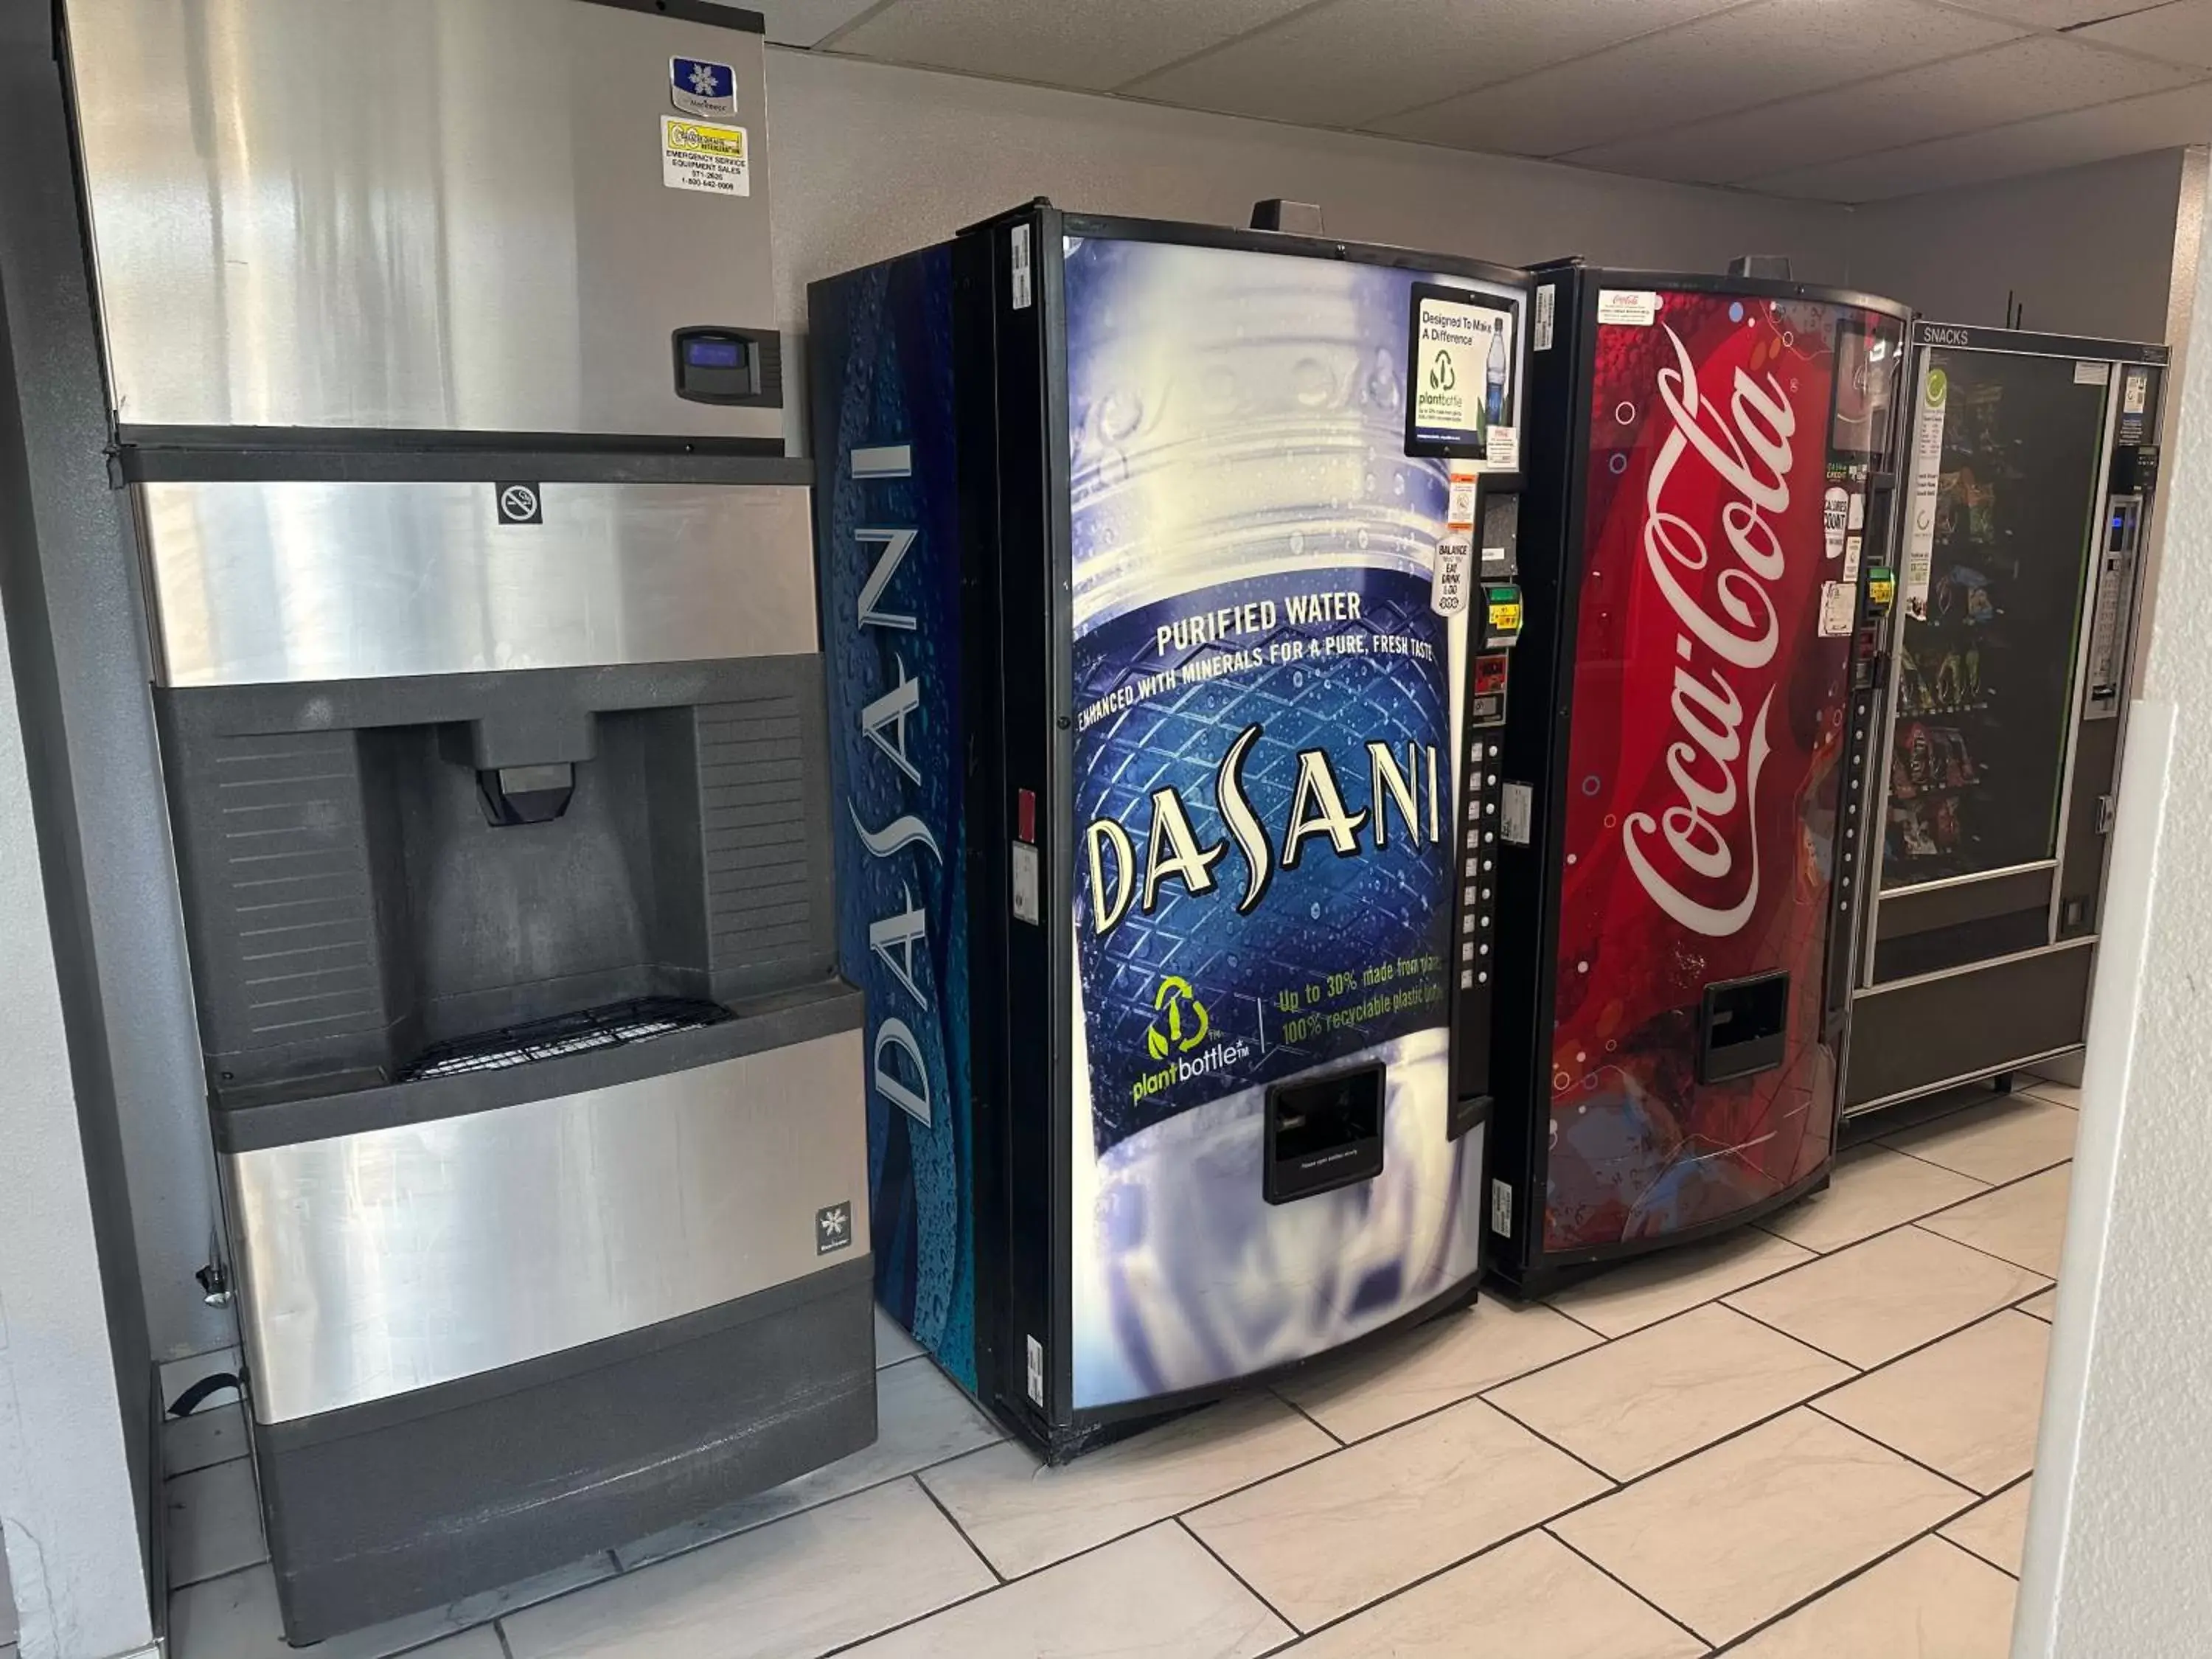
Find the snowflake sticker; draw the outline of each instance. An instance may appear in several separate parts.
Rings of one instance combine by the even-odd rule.
[[[671,58],[670,94],[672,106],[684,113],[704,118],[732,118],[737,113],[734,67],[727,64],[678,57]]]

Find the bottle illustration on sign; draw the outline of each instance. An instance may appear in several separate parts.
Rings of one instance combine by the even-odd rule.
[[[1486,369],[1486,421],[1493,425],[1502,422],[1507,377],[1507,337],[1505,330],[1500,325],[1493,327]]]

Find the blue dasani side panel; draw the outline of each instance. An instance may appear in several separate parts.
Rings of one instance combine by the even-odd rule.
[[[1405,454],[1409,301],[1416,280],[1479,286],[1369,264],[1158,243],[1073,239],[1066,250],[1073,529],[1075,811],[1073,1146],[1073,1401],[1090,1407],[1215,1383],[1328,1349],[1449,1291],[1476,1272],[1480,1136],[1449,1139],[1446,1003],[1453,850],[1452,635],[1429,601],[1448,489],[1443,464]],[[1359,1184],[1271,1206],[1262,1192],[1264,1095],[1272,1083],[1376,1059],[1387,1065],[1383,1172]]]
[[[811,287],[810,325],[823,394],[815,412],[821,623],[829,678],[842,972],[866,993],[870,1063],[869,1167],[878,1299],[971,1391],[976,1387],[964,832],[961,810],[958,539],[950,246],[939,246]]]

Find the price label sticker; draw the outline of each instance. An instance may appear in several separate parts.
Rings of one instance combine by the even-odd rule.
[[[1448,618],[1466,613],[1469,605],[1474,579],[1474,550],[1471,538],[1462,532],[1446,536],[1437,546],[1431,600],[1432,612]]]

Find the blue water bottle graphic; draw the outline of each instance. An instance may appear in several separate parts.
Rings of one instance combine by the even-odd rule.
[[[1503,421],[1507,375],[1508,343],[1506,328],[1501,323],[1493,326],[1486,363],[1486,428]]]

